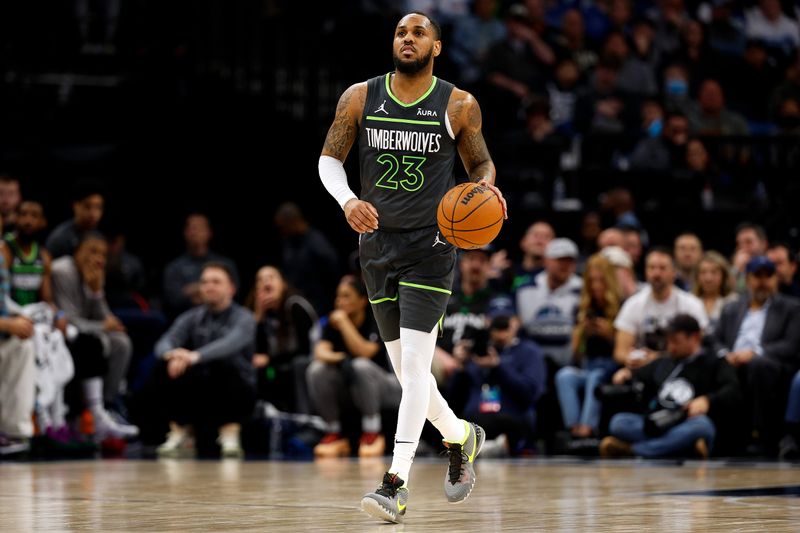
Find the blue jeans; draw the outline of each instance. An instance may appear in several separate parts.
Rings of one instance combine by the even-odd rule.
[[[789,394],[789,398],[786,410],[785,419],[787,423],[800,424],[800,371],[795,374],[795,375],[791,383]]]
[[[560,369],[555,376],[556,389],[565,427],[569,429],[579,424],[589,426],[596,432],[599,425],[601,413],[601,403],[595,396],[595,389],[601,384],[607,381],[618,366],[612,359],[599,357],[597,358],[589,359],[585,369],[570,366]],[[583,402],[581,405],[581,390],[583,394]]]
[[[705,440],[710,451],[712,447],[716,431],[713,422],[705,415],[692,417],[673,427],[660,437],[648,438],[644,432],[645,419],[643,415],[631,413],[617,413],[611,420],[609,430],[611,435],[624,441],[631,443],[634,454],[647,458],[655,458],[676,455],[692,448],[696,440],[701,438]]]

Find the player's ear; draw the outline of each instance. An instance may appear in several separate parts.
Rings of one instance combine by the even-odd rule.
[[[436,57],[440,55],[441,51],[442,43],[441,45],[441,40],[437,40],[434,42],[433,51],[433,56]]]

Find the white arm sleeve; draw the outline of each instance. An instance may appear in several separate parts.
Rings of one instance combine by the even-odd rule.
[[[348,201],[357,197],[353,191],[349,188],[346,173],[343,167],[343,163],[335,157],[322,155],[319,160],[318,167],[320,178],[325,188],[336,200],[342,208]]]

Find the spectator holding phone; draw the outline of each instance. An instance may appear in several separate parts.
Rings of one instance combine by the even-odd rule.
[[[608,381],[619,365],[614,361],[614,320],[619,311],[622,299],[615,273],[615,268],[608,259],[598,253],[589,258],[585,269],[576,326],[573,332],[572,345],[574,364],[561,369],[556,373],[555,383],[565,427],[573,438],[585,438],[597,434],[600,422],[601,408],[600,403],[595,397],[595,390],[599,385]]]

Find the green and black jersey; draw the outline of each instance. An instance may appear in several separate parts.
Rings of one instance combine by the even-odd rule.
[[[431,87],[416,101],[406,105],[393,95],[390,88],[391,73],[368,80],[368,93],[362,118],[359,144],[361,199],[374,205],[378,212],[381,229],[406,231],[436,225],[436,208],[440,200],[454,184],[453,168],[456,152],[456,144],[447,113],[447,107],[454,85],[433,76]]]
[[[39,244],[35,242],[31,245],[30,253],[25,254],[13,234],[8,234],[5,238],[12,253],[12,262],[9,267],[11,296],[16,303],[23,305],[40,302],[40,292],[44,277],[45,265]]]

